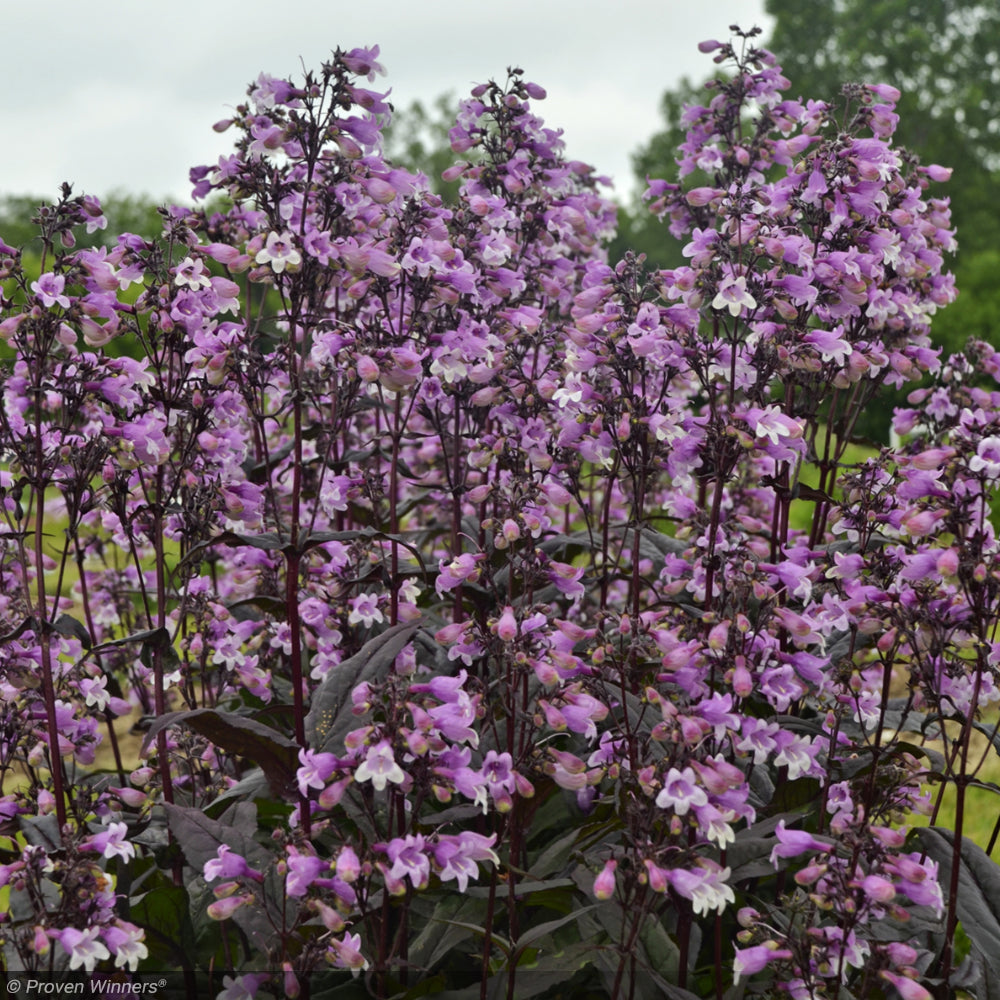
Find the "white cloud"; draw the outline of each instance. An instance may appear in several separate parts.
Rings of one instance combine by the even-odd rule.
[[[84,8],[64,0],[5,10],[5,76],[22,84],[0,112],[8,153],[0,170],[0,193],[55,195],[62,180],[73,181],[75,190],[102,194],[118,188],[159,197],[187,198],[189,167],[215,161],[227,148],[227,137],[214,134],[210,127],[244,97],[247,84],[262,70],[275,75],[298,75],[303,65],[316,68],[337,47],[379,44],[388,74],[378,85],[389,87],[398,110],[418,99],[428,103],[446,90],[462,96],[475,82],[504,75],[508,65],[518,65],[550,95],[538,109],[549,126],[563,128],[569,157],[590,162],[602,173],[614,175],[620,194],[632,184],[630,156],[659,126],[659,97],[683,76],[706,76],[713,66],[695,47],[705,36],[726,37],[731,22],[747,27],[763,21],[763,0],[704,0],[695,7],[686,0],[621,0],[615,7],[591,0],[511,0],[503,5],[472,5],[454,0],[387,0],[366,4],[319,0],[278,5],[260,0],[146,6],[129,17],[118,2],[94,0]]]

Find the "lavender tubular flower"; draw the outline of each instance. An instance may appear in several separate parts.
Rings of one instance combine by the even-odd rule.
[[[567,159],[560,134],[537,115],[545,90],[514,69],[464,99],[451,129],[453,202],[383,154],[390,95],[367,88],[381,71],[378,48],[341,51],[296,82],[260,74],[223,124],[235,148],[191,175],[198,207],[165,210],[163,239],[124,235],[106,249],[73,249],[73,229],[100,225],[100,205],[70,193],[39,214],[44,263],[29,276],[19,253],[2,241],[0,491],[0,822],[8,843],[0,884],[11,900],[0,948],[10,968],[141,969],[198,937],[193,963],[231,963],[225,996],[298,991],[321,969],[360,976],[383,996],[480,961],[482,990],[518,995],[520,977],[566,953],[605,975],[616,998],[637,993],[639,971],[667,968],[657,950],[668,939],[679,989],[730,988],[807,997],[890,989],[913,998],[952,975],[956,920],[956,882],[907,827],[913,812],[934,812],[918,731],[943,741],[941,780],[963,790],[976,774],[972,739],[1000,698],[1000,553],[991,511],[1000,478],[1000,354],[983,344],[943,362],[928,338],[932,316],[956,294],[943,263],[955,246],[939,167],[920,168],[892,142],[898,96],[890,86],[850,87],[842,108],[788,96],[789,80],[751,31],[701,48],[732,68],[684,118],[677,180],[651,180],[650,206],[684,242],[682,266],[656,272],[637,254],[608,259],[616,211],[591,167]],[[895,414],[895,442],[854,462],[858,422],[883,391],[928,377]],[[123,715],[151,728],[139,762],[122,743]],[[904,920],[917,910],[934,932],[911,942]]]

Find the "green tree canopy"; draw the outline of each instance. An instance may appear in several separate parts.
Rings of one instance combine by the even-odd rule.
[[[449,130],[454,124],[459,101],[451,92],[438,96],[429,108],[418,100],[412,102],[403,112],[394,114],[391,123],[383,132],[386,158],[411,170],[425,174],[432,190],[450,204],[456,203],[458,199],[459,181],[444,181],[441,174],[459,159],[450,147]]]
[[[966,0],[848,0],[767,0],[766,9],[776,20],[768,46],[775,53],[796,94],[835,101],[846,82],[890,83],[903,93],[897,107],[900,120],[894,141],[919,155],[923,163],[939,163],[955,168],[949,192],[962,253],[969,255],[993,247],[998,220],[1000,179],[995,173],[1000,164],[1000,4]]]
[[[791,84],[791,95],[837,102],[845,84],[860,82],[888,83],[902,91],[895,142],[917,154],[923,163],[938,163],[955,168],[948,190],[962,250],[967,256],[992,247],[1000,213],[1000,32],[1000,4],[963,0],[782,0],[767,0],[766,9],[775,20],[771,37],[764,43],[776,56]],[[662,97],[663,127],[633,156],[637,177],[673,175],[672,153],[682,136],[680,117],[685,105],[701,101],[704,89],[687,79]]]
[[[163,221],[158,209],[158,203],[147,196],[117,191],[99,199],[108,225],[89,234],[77,233],[79,246],[93,246],[114,243],[119,234],[133,233],[149,238],[157,237],[163,229]],[[40,206],[54,203],[57,199],[57,192],[50,192],[46,195],[22,195],[8,194],[0,196],[0,234],[7,243],[31,253],[38,242],[38,226],[31,221],[37,214]]]
[[[935,320],[934,337],[948,352],[961,349],[969,336],[1000,343],[995,317],[1000,313],[1000,291],[994,278],[998,257],[995,234],[1000,226],[1000,3],[959,0],[766,0],[766,11],[775,19],[771,36],[762,43],[774,53],[791,85],[790,95],[837,102],[846,84],[864,82],[891,84],[901,91],[895,142],[919,156],[921,161],[953,167],[952,181],[934,193],[950,199],[960,249],[953,263],[960,298]],[[664,127],[635,152],[632,164],[641,183],[648,176],[676,179],[674,152],[683,138],[681,118],[685,105],[704,103],[704,85],[685,79],[661,98]],[[680,244],[638,206],[630,206],[619,238],[647,253],[652,264],[672,267],[681,262]]]

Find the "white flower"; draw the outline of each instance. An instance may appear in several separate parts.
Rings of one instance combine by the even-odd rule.
[[[302,263],[301,254],[295,249],[292,234],[287,231],[281,234],[274,232],[269,233],[264,248],[257,253],[255,259],[260,264],[269,263],[276,273],[282,273],[286,268],[295,269]]]
[[[195,291],[203,288],[207,288],[211,286],[210,276],[205,270],[203,263],[200,259],[196,260],[189,256],[177,265],[174,283],[179,286],[186,286]]]
[[[384,740],[369,749],[365,760],[356,770],[354,776],[356,781],[361,782],[371,780],[373,787],[379,791],[384,790],[388,781],[398,785],[405,780],[405,774],[401,767],[395,762],[391,746]]]
[[[72,928],[63,929],[59,935],[60,942],[69,955],[70,959],[70,971],[82,968],[87,972],[92,972],[98,962],[110,958],[110,953],[103,943],[98,940],[99,927],[91,927],[82,931]]]
[[[709,802],[705,791],[697,786],[697,780],[692,768],[685,768],[682,772],[672,766],[664,779],[664,785],[656,799],[656,805],[663,809],[671,808],[679,816],[685,815],[691,807],[703,807]]]
[[[223,976],[223,983],[224,989],[217,995],[217,1000],[254,1000],[262,981],[267,977],[259,974],[246,974],[235,978],[228,976]]]
[[[366,628],[370,628],[373,623],[382,622],[384,618],[383,614],[378,607],[378,599],[375,594],[364,593],[350,600],[352,608],[348,618],[348,623],[352,625],[363,623]]]
[[[721,283],[716,296],[712,303],[712,307],[717,310],[728,309],[733,317],[739,316],[743,307],[752,310],[756,308],[757,302],[747,289],[745,276],[735,277],[731,276],[724,279]]]
[[[86,705],[94,708],[101,713],[111,701],[111,693],[106,690],[107,678],[103,675],[97,678],[86,678],[80,682],[80,690],[86,697]]]
[[[115,952],[115,968],[123,968],[127,966],[133,973],[137,969],[139,962],[148,956],[148,950],[143,942],[144,934],[142,929],[130,923],[124,921],[120,921],[104,929],[104,937],[106,941]]]
[[[579,377],[570,375],[566,380],[565,384],[556,390],[553,394],[552,398],[558,404],[560,408],[565,408],[570,404],[575,404],[583,401],[584,393],[584,386]]]
[[[802,426],[799,422],[783,413],[777,406],[772,405],[765,408],[752,408],[747,411],[746,419],[754,427],[756,438],[767,437],[773,446],[779,444],[779,438],[797,439],[802,437],[803,431]]]
[[[707,915],[712,911],[721,914],[728,905],[735,902],[734,892],[726,882],[732,871],[728,868],[722,868],[712,862],[704,861],[691,871],[681,868],[669,869],[667,875],[672,886],[679,894],[691,900],[694,915]]]
[[[972,472],[985,471],[987,478],[994,478],[1000,475],[1000,438],[992,436],[981,440],[977,447],[977,454],[969,460],[969,467]]]

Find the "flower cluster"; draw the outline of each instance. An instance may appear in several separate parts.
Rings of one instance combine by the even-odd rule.
[[[946,202],[930,193],[948,171],[919,165],[891,143],[896,93],[888,86],[850,87],[843,108],[784,97],[788,82],[750,34],[704,47],[736,67],[706,106],[689,109],[678,182],[650,181],[651,207],[685,243],[686,266],[651,273],[636,256],[607,260],[615,210],[590,167],[565,159],[561,139],[535,112],[545,92],[521,73],[474,88],[450,133],[460,200],[450,207],[380,149],[389,96],[375,89],[378,49],[343,51],[298,83],[261,75],[221,129],[235,133],[234,153],[190,174],[201,209],[165,209],[162,240],[124,235],[108,248],[74,251],[71,232],[100,218],[95,203],[65,196],[43,216],[40,273],[5,243],[0,573],[3,817],[28,844],[2,872],[16,905],[5,958],[40,969],[55,941],[66,967],[139,966],[165,933],[155,908],[168,899],[188,915],[198,964],[238,972],[223,995],[254,994],[270,978],[292,997],[320,969],[367,975],[382,996],[466,968],[470,954],[512,994],[519,963],[553,973],[589,963],[617,998],[645,973],[692,992],[704,964],[716,964],[713,989],[745,977],[798,996],[866,995],[888,983],[905,996],[924,996],[920,978],[954,976],[955,888],[941,889],[937,856],[906,830],[912,814],[931,811],[922,737],[944,741],[943,775],[965,788],[980,710],[996,700],[998,551],[989,509],[1000,466],[998,355],[981,345],[942,366],[928,339],[932,314],[955,296],[943,259],[954,247]],[[855,426],[880,391],[933,375],[894,416],[898,444],[848,466]],[[147,729],[139,761],[120,746],[122,719]],[[913,944],[903,922],[915,913],[941,935]],[[121,876],[141,864],[151,887]],[[114,762],[93,767],[107,743]]]

